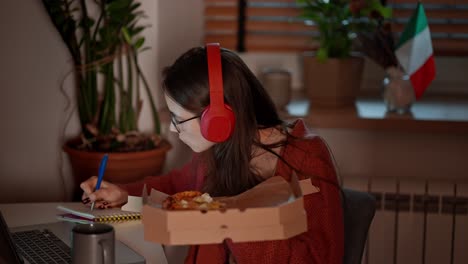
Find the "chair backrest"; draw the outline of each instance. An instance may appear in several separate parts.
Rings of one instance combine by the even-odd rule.
[[[344,257],[343,264],[360,264],[362,258],[363,252],[367,238],[367,234],[371,223],[375,213],[375,198],[371,195],[365,192],[343,188],[343,197],[342,201],[343,205],[345,245],[344,246]]]

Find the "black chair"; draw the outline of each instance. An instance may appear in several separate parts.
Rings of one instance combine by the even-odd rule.
[[[365,192],[347,189],[344,188],[342,198],[344,221],[344,257],[343,264],[361,264],[361,261],[365,245],[369,228],[374,216],[376,207],[375,197]]]

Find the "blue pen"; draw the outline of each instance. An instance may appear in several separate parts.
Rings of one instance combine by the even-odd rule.
[[[100,163],[98,175],[98,179],[96,184],[95,191],[99,190],[100,188],[101,183],[103,179],[104,174],[106,167],[108,158],[108,154],[105,154],[102,158]],[[91,205],[91,212],[94,208],[95,202],[94,201]]]

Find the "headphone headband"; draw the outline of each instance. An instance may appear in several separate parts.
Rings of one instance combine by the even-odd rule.
[[[208,68],[210,97],[210,104],[203,112],[201,118],[201,124],[200,126],[202,135],[208,140],[214,142],[222,142],[227,140],[233,132],[235,124],[235,117],[231,108],[224,103],[223,84],[222,67],[221,52],[219,43],[206,43]]]
[[[221,61],[220,44],[218,43],[209,43],[206,45],[207,51],[208,69],[210,92],[210,106],[216,108],[223,107],[224,103],[223,86],[222,65]]]

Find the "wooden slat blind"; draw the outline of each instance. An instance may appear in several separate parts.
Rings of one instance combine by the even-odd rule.
[[[313,38],[317,33],[316,27],[312,27],[305,25],[303,20],[299,18],[301,11],[297,5],[295,0],[280,0],[266,1],[257,0],[253,1],[248,1],[247,7],[246,38],[246,51],[296,51],[315,50],[319,46]]]
[[[313,37],[319,34],[313,23],[307,23],[299,18],[301,11],[295,0],[252,0],[246,1],[245,26],[242,45],[246,51],[271,51],[275,52],[288,51],[299,51],[314,50],[318,48],[318,44]],[[461,55],[468,56],[468,0],[425,0],[424,5],[430,28],[433,41],[434,55],[442,55],[457,56]],[[223,46],[234,49],[239,46],[238,34],[240,30],[238,20],[240,0],[205,0],[205,41],[220,41]],[[398,38],[408,20],[416,6],[418,0],[387,0],[387,5],[393,9],[393,16],[392,21],[395,37]]]
[[[238,32],[238,0],[205,0],[205,42],[219,42],[223,47],[234,50],[237,50]]]

